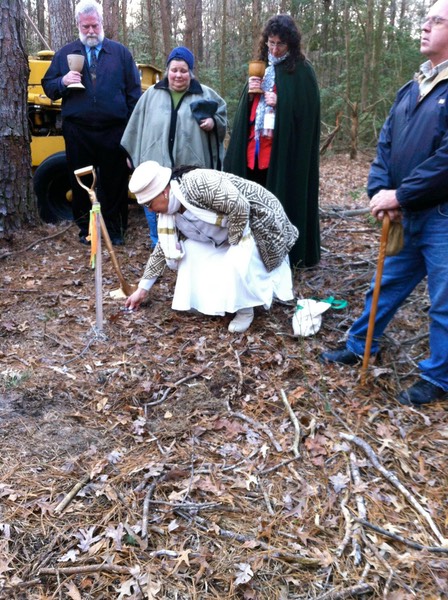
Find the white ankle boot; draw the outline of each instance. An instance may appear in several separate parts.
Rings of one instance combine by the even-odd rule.
[[[246,331],[250,326],[254,318],[254,310],[251,306],[250,308],[244,308],[237,311],[234,319],[230,322],[228,327],[228,331],[234,333],[241,333]]]

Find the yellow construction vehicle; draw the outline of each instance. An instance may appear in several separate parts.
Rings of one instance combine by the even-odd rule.
[[[28,87],[28,116],[31,135],[31,152],[33,172],[33,182],[40,216],[44,221],[54,223],[64,220],[72,219],[70,186],[66,161],[64,140],[62,136],[61,100],[52,101],[45,95],[40,82],[49,67],[54,51],[41,51],[35,56],[29,58],[30,73]],[[161,70],[151,65],[137,63],[141,78],[143,92],[157,81],[162,74]]]

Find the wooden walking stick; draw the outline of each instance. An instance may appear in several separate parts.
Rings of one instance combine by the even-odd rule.
[[[369,318],[364,355],[363,360],[361,374],[361,384],[364,385],[366,377],[369,361],[374,331],[376,316],[382,276],[390,225],[390,219],[389,214],[385,210],[382,225],[382,230],[377,267],[375,282]]]
[[[99,211],[99,218],[102,236],[103,236],[108,252],[111,258],[112,262],[120,283],[120,286],[126,296],[130,296],[138,287],[134,284],[127,283],[123,275],[114,251],[113,246],[101,213]],[[74,173],[79,184],[83,188],[88,192],[92,204],[97,203],[96,193],[95,193],[94,188],[96,181],[96,174],[93,166],[87,167],[75,170]],[[93,181],[90,188],[83,183],[81,177],[86,175],[92,175]]]

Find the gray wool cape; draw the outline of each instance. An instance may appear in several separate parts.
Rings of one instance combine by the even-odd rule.
[[[216,168],[219,159],[222,163],[224,156],[224,147],[223,143],[227,129],[227,107],[225,102],[213,89],[199,83],[196,79],[192,79],[189,87],[175,109],[173,103],[166,78],[148,89],[140,98],[130,118],[120,143],[131,158],[135,167],[148,160],[154,160],[163,166],[170,167],[185,165],[195,165],[207,168]],[[217,101],[218,109],[214,116],[215,129],[211,132],[203,131],[192,115],[191,104],[199,99]],[[210,148],[213,156],[213,166],[210,159]],[[215,133],[219,139],[217,148]]]

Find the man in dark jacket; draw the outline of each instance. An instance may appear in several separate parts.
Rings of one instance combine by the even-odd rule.
[[[421,67],[419,75],[400,90],[380,136],[376,158],[372,165],[368,182],[371,214],[381,221],[386,211],[392,220],[402,219],[404,230],[404,247],[396,256],[386,257],[375,324],[372,353],[378,352],[380,337],[397,310],[419,282],[426,276],[431,305],[429,338],[430,356],[419,363],[421,377],[412,387],[399,393],[398,400],[401,404],[417,406],[448,398],[448,0],[438,0],[430,9],[422,26],[421,51],[428,59]],[[367,294],[363,313],[350,329],[345,348],[323,353],[320,358],[324,362],[355,364],[364,353],[365,343],[374,286],[374,280]]]
[[[80,241],[85,243],[88,232],[89,213],[91,205],[87,193],[79,186],[73,173],[76,169],[92,165],[96,168],[98,176],[98,198],[103,216],[113,243],[117,245],[123,244],[123,235],[127,225],[127,190],[129,173],[124,150],[120,147],[120,141],[130,115],[141,94],[140,75],[131,54],[125,46],[104,37],[102,21],[102,7],[94,0],[81,0],[76,7],[75,16],[79,31],[79,40],[66,45],[56,53],[42,83],[46,95],[53,100],[62,99],[63,132],[73,195],[73,213],[80,230]],[[69,69],[67,58],[71,53],[81,55],[85,58],[82,73]],[[69,87],[76,83],[78,87]]]

